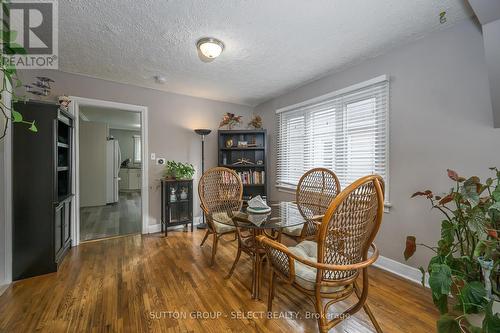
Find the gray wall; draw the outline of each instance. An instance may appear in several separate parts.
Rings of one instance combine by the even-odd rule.
[[[79,135],[80,143],[79,151],[80,157],[80,206],[84,207],[105,206],[107,202],[107,145],[108,127],[105,123],[86,121],[80,121]]]
[[[410,195],[415,191],[429,188],[439,192],[448,190],[451,184],[446,177],[446,168],[456,169],[460,174],[486,176],[490,166],[500,166],[499,144],[500,130],[493,128],[492,111],[481,31],[468,20],[448,29],[437,32],[425,38],[338,73],[332,74],[258,106],[255,111],[263,116],[264,125],[271,134],[270,175],[269,189],[272,199],[291,198],[288,194],[279,191],[274,187],[275,165],[275,109],[289,105],[367,80],[382,74],[387,74],[391,76],[390,131],[390,200],[393,205],[390,213],[384,215],[383,224],[377,240],[382,255],[404,263],[402,254],[406,235],[415,235],[419,242],[434,244],[439,237],[441,216],[435,211],[430,212],[428,204],[424,199],[410,199]],[[420,247],[415,256],[408,263],[414,266],[424,265],[432,253]]]
[[[120,162],[122,162],[128,158],[131,160],[131,165],[133,165],[133,136],[135,135],[140,136],[142,132],[138,131],[128,130],[114,129],[110,129],[109,133],[117,140],[120,146],[122,157]],[[141,165],[140,164],[135,165]]]
[[[176,94],[138,87],[56,71],[42,70],[21,71],[20,76],[23,82],[33,82],[34,78],[41,75],[47,76],[55,80],[49,99],[54,99],[59,95],[64,94],[110,101],[147,106],[149,119],[148,136],[147,141],[150,153],[156,153],[156,157],[164,157],[171,160],[193,163],[197,170],[201,170],[201,138],[192,131],[196,128],[209,128],[214,131],[206,139],[206,168],[217,165],[217,127],[224,113],[230,112],[244,116],[244,121],[248,121],[254,110],[250,107]],[[163,167],[150,163],[149,168],[149,200],[150,224],[159,224],[160,212],[160,203],[159,180],[163,175]],[[195,216],[199,216],[199,203],[195,194]],[[200,174],[195,174],[196,180]]]

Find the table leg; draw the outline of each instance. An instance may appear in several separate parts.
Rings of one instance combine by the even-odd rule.
[[[256,237],[263,233],[259,230],[256,229],[251,233],[254,238],[254,244],[255,244],[254,248],[253,263],[252,286],[252,298],[260,300],[260,296],[262,268],[262,261],[263,257],[261,255],[258,250],[258,246],[256,241]]]

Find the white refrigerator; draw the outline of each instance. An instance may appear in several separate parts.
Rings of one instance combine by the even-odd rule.
[[[121,163],[121,153],[119,144],[117,140],[112,138],[107,140],[107,156],[106,185],[106,192],[107,204],[117,203],[119,200],[119,174]]]

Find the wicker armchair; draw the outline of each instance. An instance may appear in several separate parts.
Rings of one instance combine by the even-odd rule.
[[[296,192],[296,201],[299,211],[307,222],[303,225],[295,227],[283,228],[283,233],[299,242],[306,239],[313,239],[316,237],[321,220],[331,203],[340,192],[340,184],[338,179],[334,172],[325,168],[315,168],[308,171],[300,178]]]
[[[240,178],[233,170],[221,167],[215,167],[205,172],[202,176],[198,185],[198,192],[202,209],[206,217],[208,227],[205,235],[200,245],[202,247],[209,235],[213,234],[212,255],[210,265],[214,264],[218,241],[221,236],[228,234],[235,234],[236,228],[230,225],[232,212],[240,210],[242,205],[242,196],[243,186]],[[218,222],[223,220],[227,220],[228,224]]]
[[[337,196],[328,209],[319,228],[317,243],[305,240],[294,247],[288,247],[264,236],[259,236],[258,240],[264,245],[271,267],[268,300],[268,311],[272,311],[272,302],[274,295],[274,281],[277,276],[308,296],[314,302],[318,317],[319,332],[326,332],[341,322],[348,315],[352,315],[363,307],[370,318],[377,332],[383,332],[366,303],[368,292],[368,267],[375,262],[379,255],[377,248],[372,243],[379,229],[383,215],[384,201],[384,182],[380,176],[373,175],[361,178],[349,186]],[[354,292],[359,301],[340,315],[332,319],[327,312],[330,306],[351,296]],[[362,270],[362,288],[359,287],[356,281]],[[368,250],[372,249],[371,255],[368,259]]]

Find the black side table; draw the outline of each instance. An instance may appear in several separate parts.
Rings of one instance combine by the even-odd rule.
[[[161,232],[164,232],[166,237],[168,234],[168,228],[174,226],[191,224],[191,233],[193,230],[193,180],[179,180],[161,179]]]

